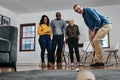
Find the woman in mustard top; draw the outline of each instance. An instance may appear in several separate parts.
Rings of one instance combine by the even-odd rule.
[[[52,36],[51,28],[49,22],[49,18],[45,15],[44,14],[41,18],[38,28],[38,32],[37,30],[39,37],[39,42],[41,49],[41,65],[42,67],[46,67],[47,66],[44,60],[45,50],[46,49],[47,49],[48,55],[48,65],[49,67],[53,67],[54,66],[52,62],[51,61],[52,57],[51,53],[52,47],[51,34]]]

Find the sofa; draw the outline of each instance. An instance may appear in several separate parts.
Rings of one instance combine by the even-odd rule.
[[[13,67],[16,72],[16,68],[17,54],[17,45],[18,31],[17,27],[11,26],[0,26],[0,67]]]

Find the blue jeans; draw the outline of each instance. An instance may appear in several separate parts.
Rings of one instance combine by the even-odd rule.
[[[47,49],[48,55],[48,62],[51,62],[51,56],[52,46],[52,42],[50,36],[51,35],[43,35],[39,37],[39,42],[41,49],[41,61],[44,62],[45,49]]]
[[[56,46],[58,46],[57,49],[56,53],[57,59],[57,63],[60,63],[62,59],[61,52],[62,54],[62,49],[64,41],[64,35],[53,35],[52,44],[52,54],[55,55]],[[52,61],[55,62],[55,60]]]

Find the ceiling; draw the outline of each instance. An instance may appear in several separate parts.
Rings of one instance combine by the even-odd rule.
[[[102,6],[115,5],[120,4],[120,0],[0,0],[0,6],[1,6],[10,10],[19,14],[22,13],[26,13],[37,12],[48,11],[59,10],[68,9],[72,9],[74,4],[81,4],[86,7],[93,7]]]

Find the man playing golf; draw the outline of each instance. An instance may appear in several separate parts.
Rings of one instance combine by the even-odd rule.
[[[95,67],[100,66],[104,66],[103,59],[103,53],[102,48],[100,42],[101,39],[105,37],[108,32],[109,32],[112,27],[111,22],[108,18],[104,16],[100,13],[94,9],[92,8],[84,8],[80,5],[79,4],[75,4],[73,8],[75,12],[79,13],[77,14],[82,14],[82,16],[84,20],[85,24],[86,24],[90,31],[90,38],[92,46],[96,54],[97,58],[97,62],[93,64],[91,64],[89,65]]]

